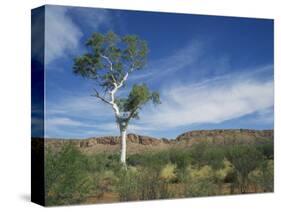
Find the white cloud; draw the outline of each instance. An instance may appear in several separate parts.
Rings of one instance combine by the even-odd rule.
[[[47,123],[49,127],[64,126],[85,126],[85,124],[79,121],[76,121],[69,118],[64,117],[62,118],[55,118],[47,119]]]
[[[198,41],[194,40],[185,45],[180,49],[161,59],[154,61],[150,64],[143,70],[145,72],[136,73],[132,76],[129,78],[132,80],[139,81],[137,80],[146,79],[151,80],[156,79],[156,81],[160,77],[164,77],[168,74],[171,73],[175,73],[180,70],[193,64],[199,59],[202,53],[202,49],[203,43]]]
[[[76,24],[68,13],[73,12],[77,16],[79,16],[88,27],[89,29],[96,30],[102,25],[107,25],[109,21],[106,10],[100,9],[94,10],[68,7],[54,6],[46,6],[45,21],[45,59],[45,63],[47,64],[56,59],[64,56],[67,52],[71,52],[75,50],[79,47],[80,39],[82,38],[83,34],[81,27]]]
[[[111,108],[103,103],[98,101],[99,100],[89,95],[84,95],[79,96],[73,95],[71,96],[66,96],[55,102],[51,102],[47,100],[47,116],[53,116],[57,115],[62,116],[70,115],[73,116],[78,116],[84,118],[88,117],[89,118],[98,118],[100,117],[107,118],[112,115],[111,112]]]
[[[98,8],[100,9],[88,8],[78,7],[75,7],[71,8],[71,13],[75,16],[82,20],[83,20],[83,25],[86,25],[88,30],[95,31],[99,29],[101,27],[111,27],[112,29],[111,23],[112,25],[112,20],[111,16],[108,11],[109,10]]]
[[[47,101],[46,114],[46,133],[47,137],[88,137],[100,135],[106,135],[114,133],[118,133],[118,129],[114,121],[114,115],[110,106],[104,104],[93,97],[89,96],[81,96],[73,95],[71,96],[65,96],[58,101],[54,102]]]
[[[51,62],[51,61],[64,55],[66,51],[72,50],[78,47],[80,39],[83,35],[78,26],[75,25],[75,24],[67,14],[67,7],[51,6],[47,6],[45,14],[45,53],[45,63],[47,64]]]
[[[264,66],[240,74],[225,75],[190,84],[181,84],[175,83],[171,85],[166,85],[160,92],[162,104],[157,106],[149,105],[143,108],[140,115],[141,119],[133,121],[129,126],[128,130],[130,133],[149,134],[165,130],[172,130],[177,127],[188,126],[192,124],[203,124],[218,123],[256,113],[256,119],[252,118],[252,121],[257,121],[267,123],[272,123],[274,98],[273,83],[273,79],[266,79],[260,80],[257,76],[264,70],[272,69],[272,66]],[[57,102],[51,102],[47,101],[47,119],[46,123],[48,135],[56,135],[83,137],[118,134],[118,129],[114,120],[114,116],[112,110],[109,106],[90,96],[84,96],[66,95]]]
[[[69,129],[69,127],[73,129],[74,128],[79,128],[87,126],[85,123],[66,117],[47,117],[45,121],[45,135],[48,137],[59,137],[64,134],[67,135],[72,134]]]
[[[99,123],[94,120],[88,121],[82,121],[64,116],[66,117],[50,117],[46,119],[46,130],[45,132],[47,137],[65,137],[63,138],[70,137],[91,137],[99,135],[104,135],[117,134],[118,130],[117,125],[113,122],[111,122]]]
[[[177,127],[187,126],[193,124],[198,124],[219,123],[254,113],[260,114],[273,106],[273,83],[272,79],[260,81],[261,77],[264,73],[269,73],[273,69],[273,65],[262,66],[247,70],[237,70],[229,71],[230,68],[228,62],[227,57],[223,57],[222,63],[218,66],[207,60],[206,64],[202,64],[201,60],[204,55],[202,44],[204,43],[194,41],[163,59],[157,60],[142,73],[130,76],[129,80],[159,80],[159,72],[161,77],[166,77],[172,74],[177,75],[186,70],[191,70],[192,73],[199,71],[198,67],[205,73],[214,73],[213,78],[202,77],[206,80],[190,84],[191,80],[187,83],[183,82],[184,79],[173,77],[177,81],[168,81],[163,88],[163,81],[159,84],[162,89],[160,92],[162,104],[156,107],[147,105],[141,113],[141,120],[132,122],[128,131],[140,134],[165,130],[171,130]],[[71,131],[72,135],[78,135],[78,137],[90,135],[105,135],[119,132],[114,121],[114,116],[110,107],[89,96],[80,96],[68,95],[55,102],[47,101],[47,115],[50,121],[47,120],[47,129],[51,132],[56,132],[62,134],[70,134],[66,127],[76,127],[80,129],[78,133]],[[258,116],[268,122],[270,114]],[[99,23],[106,22],[105,13],[101,19]],[[126,87],[124,91],[120,90],[119,95],[129,92]],[[229,75],[221,75],[221,73],[234,73]],[[64,118],[51,120],[58,116]]]
[[[263,81],[251,79],[250,75],[243,76],[238,77],[221,77],[213,79],[210,79],[202,83],[186,85],[174,85],[161,91],[162,97],[162,104],[155,108],[151,107],[143,111],[141,123],[147,125],[155,127],[155,130],[161,129],[162,130],[193,124],[216,123],[220,123],[227,120],[238,118],[251,113],[262,111],[273,106],[274,102],[273,84],[272,80]]]

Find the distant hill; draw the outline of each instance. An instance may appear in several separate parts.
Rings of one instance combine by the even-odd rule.
[[[128,154],[138,153],[139,152],[148,151],[161,150],[173,147],[180,147],[187,148],[197,143],[205,142],[213,144],[224,145],[228,144],[253,143],[257,143],[261,142],[272,141],[274,136],[274,130],[260,130],[238,129],[225,129],[223,130],[204,130],[190,131],[182,134],[178,136],[174,139],[167,139],[165,138],[159,139],[147,136],[132,134],[127,134],[127,142]],[[77,146],[82,151],[87,153],[102,152],[115,152],[119,150],[120,138],[119,136],[107,136],[103,137],[98,137],[83,139],[53,139],[49,138],[45,140],[47,141],[44,146],[55,149],[60,147],[64,143],[70,142]],[[34,137],[33,141],[37,140]]]

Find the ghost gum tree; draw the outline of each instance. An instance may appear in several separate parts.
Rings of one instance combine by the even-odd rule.
[[[137,35],[126,35],[121,37],[111,31],[106,34],[94,33],[86,43],[88,51],[83,55],[74,59],[74,73],[83,77],[94,81],[95,83],[93,96],[111,107],[114,113],[115,119],[120,131],[121,139],[121,156],[120,160],[123,165],[126,165],[126,134],[128,125],[131,119],[138,119],[140,110],[147,102],[152,101],[155,105],[160,103],[159,93],[155,92],[151,92],[145,84],[134,84],[127,97],[118,97],[117,93],[120,89],[125,87],[127,81],[134,72],[142,70],[146,62],[148,50],[146,41],[142,40]]]

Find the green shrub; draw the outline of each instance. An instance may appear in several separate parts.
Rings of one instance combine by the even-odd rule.
[[[66,144],[57,152],[47,149],[46,154],[45,166],[46,192],[46,199],[47,205],[73,204],[81,202],[85,197],[94,184],[95,180],[94,176],[91,175],[83,170],[85,170],[85,166],[87,159],[81,152],[79,152],[75,146],[70,144]]]
[[[225,153],[224,146],[214,145],[206,143],[201,143],[193,145],[190,151],[190,157],[192,161],[192,164],[195,165],[202,167],[206,165],[210,166],[215,169],[219,169],[219,168],[223,167],[223,162],[225,155]]]
[[[165,165],[162,169],[160,173],[160,174],[159,178],[162,180],[166,182],[169,182],[175,179],[176,177],[176,172],[175,174],[176,169],[176,165],[169,163]]]
[[[234,145],[229,147],[226,153],[226,155],[227,159],[231,162],[234,168],[237,177],[235,178],[239,187],[241,193],[246,193],[248,189],[249,183],[249,179],[248,177],[249,173],[257,168],[263,160],[263,155],[252,145]]]
[[[251,182],[255,185],[255,190],[256,192],[259,187],[263,192],[273,192],[274,186],[274,167],[273,160],[264,160],[258,168],[249,173],[249,178]]]
[[[203,157],[204,165],[208,165],[210,166],[214,169],[219,169],[223,168],[225,164],[224,163],[225,152],[223,148],[224,147],[218,146],[214,146],[210,147],[210,145],[205,151],[203,155]]]
[[[251,192],[253,187],[258,191],[273,191],[273,149],[273,143],[269,141],[246,145],[242,144],[228,145],[212,145],[205,143],[201,143],[194,145],[190,148],[174,148],[157,152],[146,152],[139,154],[129,155],[127,162],[127,170],[119,162],[119,154],[98,153],[90,155],[82,153],[75,146],[70,143],[66,143],[60,149],[51,149],[47,148],[45,156],[46,186],[46,195],[47,205],[74,204],[86,201],[88,198],[103,199],[106,192],[112,192],[119,195],[120,201],[163,199],[167,198],[205,196],[230,193],[240,193]],[[230,185],[230,192],[222,188]]]
[[[206,162],[204,157],[205,151],[206,151],[208,146],[207,143],[202,142],[202,143],[195,144],[191,147],[190,151],[190,155],[192,160],[192,165],[195,165],[202,166],[206,165]]]
[[[212,195],[216,195],[217,187],[216,183],[215,182],[214,172],[211,167],[206,165],[200,168],[192,167],[188,167],[187,172],[188,176],[187,177],[185,187],[186,185],[185,191],[185,195],[189,197],[208,196]]]
[[[157,168],[159,171],[159,166],[161,169],[161,165],[162,166],[170,161],[169,154],[169,152],[164,150],[165,151],[155,152],[145,152],[141,154],[138,154],[130,155],[127,160],[127,164],[131,166],[140,166],[144,167]]]
[[[116,189],[119,195],[120,201],[128,201],[140,199],[138,197],[138,173],[136,169],[129,166],[127,169],[121,169],[118,174],[117,188]]]
[[[272,141],[266,141],[268,142],[264,142],[260,144],[259,143],[256,147],[258,151],[259,150],[267,159],[273,160],[274,158],[274,145]]]
[[[169,151],[169,157],[170,161],[172,164],[176,164],[177,168],[181,170],[185,169],[191,162],[191,155],[189,150],[185,149],[174,148]]]

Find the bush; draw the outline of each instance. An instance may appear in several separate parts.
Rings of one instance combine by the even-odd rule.
[[[188,174],[186,182],[185,194],[187,197],[191,197],[206,196],[215,195],[217,190],[217,186],[215,182],[214,172],[211,167],[206,165],[200,168],[193,167],[189,167],[187,171]]]
[[[197,165],[201,167],[207,164],[206,163],[204,156],[205,152],[207,149],[207,143],[202,143],[204,142],[200,143],[199,143],[192,146],[190,150],[190,154],[192,161],[192,165]]]
[[[182,170],[186,168],[191,162],[191,155],[189,150],[185,149],[174,148],[170,150],[168,154],[169,154],[169,158],[171,163],[176,165],[176,167],[180,170]]]
[[[263,160],[263,155],[252,145],[235,145],[237,146],[232,146],[227,149],[226,155],[227,159],[232,163],[237,177],[236,176],[237,183],[239,187],[241,193],[246,193],[248,189],[249,183],[249,179],[248,177],[249,173],[257,168]]]
[[[70,144],[65,144],[59,151],[55,152],[47,148],[46,155],[45,167],[46,185],[46,205],[74,204],[81,202],[92,187],[95,181],[95,177],[84,171],[87,158],[80,152],[79,152],[75,146]]]
[[[169,163],[163,167],[160,173],[159,179],[160,178],[162,180],[169,182],[174,179],[176,178],[176,172],[175,174],[176,166],[173,164]]]
[[[136,169],[131,167],[128,167],[128,169],[121,169],[118,176],[117,187],[117,191],[119,195],[120,201],[126,201],[137,200],[138,198],[138,176],[139,178],[138,173]]]
[[[254,184],[255,188],[255,191],[256,193],[259,187],[263,192],[273,192],[274,186],[274,167],[273,160],[266,160],[261,163],[260,167],[249,173],[249,177],[250,181]]]
[[[159,198],[159,172],[161,169],[161,167],[156,169],[152,166],[150,167],[142,167],[139,171],[140,174],[138,179],[139,191],[138,196],[140,200],[144,200],[157,199]]]
[[[168,151],[160,151],[162,152],[150,153],[152,152],[147,152],[140,154],[138,154],[130,155],[127,160],[127,164],[131,166],[139,166],[152,168],[159,169],[157,170],[161,169],[161,167],[169,162],[170,162],[169,153]]]
[[[76,204],[94,198],[95,200],[105,198],[105,192],[112,192],[119,195],[120,201],[145,200],[171,198],[187,196],[187,197],[206,196],[229,193],[240,193],[251,192],[253,187],[257,191],[273,191],[273,149],[273,144],[269,141],[246,145],[242,144],[228,145],[212,145],[205,143],[200,143],[189,148],[176,148],[155,152],[145,152],[141,154],[128,155],[127,166],[126,170],[119,161],[119,154],[113,154],[101,153],[90,155],[81,153],[75,146],[70,143],[63,144],[61,148],[55,149],[51,149],[47,148],[45,156],[46,186],[46,201],[48,205]],[[225,185],[230,185],[230,192],[223,189]]]
[[[225,155],[225,151],[223,146],[213,145],[206,143],[198,143],[200,144],[196,144],[191,148],[190,153],[191,156],[190,157],[192,160],[192,164],[195,165],[202,167],[206,165],[208,165],[215,169],[219,169],[219,168],[223,167],[223,162]]]
[[[203,155],[204,165],[209,165],[214,169],[219,169],[223,168],[225,164],[224,163],[225,153],[224,149],[220,146],[213,146],[206,149],[206,150]]]
[[[274,158],[274,146],[272,141],[268,141],[257,145],[257,150],[259,150],[264,156],[265,157],[268,159],[273,160]]]
[[[225,181],[226,177],[230,174],[233,173],[234,169],[232,164],[227,160],[223,160],[223,166],[222,168],[215,171],[215,175],[218,180],[221,181]]]

